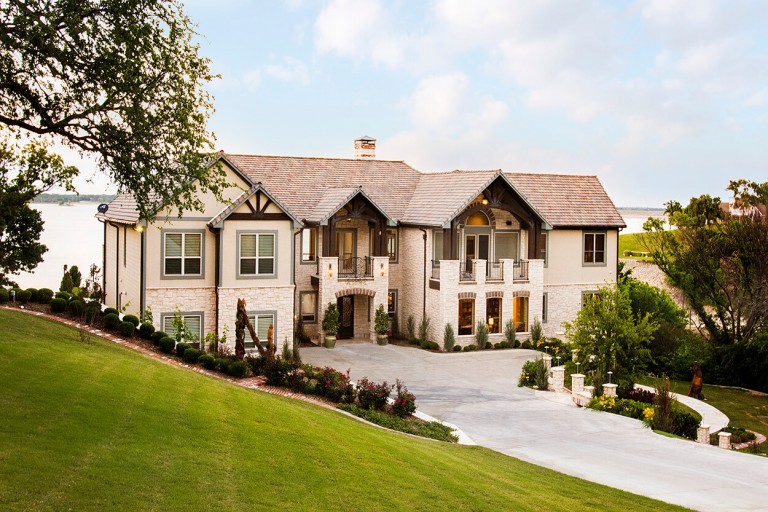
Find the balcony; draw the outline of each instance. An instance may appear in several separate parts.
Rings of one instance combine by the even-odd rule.
[[[438,290],[440,282],[476,283],[503,284],[525,284],[530,283],[532,279],[537,282],[543,279],[543,260],[518,260],[507,259],[498,261],[474,260],[433,260],[430,286]]]
[[[373,279],[373,260],[369,257],[338,257],[338,275],[339,279],[349,280],[362,279]]]

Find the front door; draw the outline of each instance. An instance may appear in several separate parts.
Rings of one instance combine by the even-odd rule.
[[[354,335],[354,295],[341,296],[337,301],[337,304],[340,315],[340,326],[337,335],[337,339],[351,339]]]

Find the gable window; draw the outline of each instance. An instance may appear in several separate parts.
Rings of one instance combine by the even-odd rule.
[[[266,346],[268,342],[269,332],[270,327],[273,327],[272,338],[274,344],[277,337],[275,322],[275,312],[255,312],[248,314],[248,318],[254,328],[255,331],[261,345]],[[245,348],[255,348],[255,344],[248,334],[245,338]]]
[[[276,233],[241,233],[239,236],[239,257],[238,268],[239,276],[275,276],[275,245]]]
[[[605,257],[606,233],[596,233],[584,233],[583,254],[583,265],[605,265]]]
[[[544,266],[546,267],[548,264],[548,233],[543,231],[540,235],[540,251],[539,258],[544,260]]]
[[[529,297],[523,296],[513,298],[513,320],[516,333],[517,332],[528,332],[529,304]]]
[[[398,259],[398,229],[387,229],[387,251],[390,263],[397,263]]]
[[[203,267],[202,262],[202,244],[203,240],[202,233],[197,232],[193,233],[189,232],[168,232],[163,234],[163,270],[164,276],[201,276]]]
[[[181,319],[189,332],[191,336],[191,339],[182,339],[182,341],[189,342],[194,342],[199,341],[203,338],[202,333],[203,317],[202,313],[187,313],[183,312],[179,314]],[[174,324],[174,314],[161,314],[162,319],[163,331],[169,335],[170,337],[175,339],[177,331],[177,328]]]
[[[472,335],[474,332],[475,299],[459,299],[458,320],[458,335]]]
[[[316,323],[317,319],[317,292],[311,291],[313,292],[300,292],[300,313],[302,321],[306,323]]]
[[[312,262],[316,261],[317,235],[317,229],[313,227],[311,228],[304,228],[301,232],[301,249],[302,247],[301,258],[301,262]]]

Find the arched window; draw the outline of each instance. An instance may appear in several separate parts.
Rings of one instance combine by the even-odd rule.
[[[489,226],[490,224],[489,220],[486,214],[482,212],[477,212],[468,217],[466,224],[468,226]]]

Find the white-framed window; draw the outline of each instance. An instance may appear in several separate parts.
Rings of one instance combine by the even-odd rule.
[[[203,314],[194,312],[181,312],[180,317],[186,326],[187,330],[191,333],[192,339],[187,340],[185,339],[182,341],[189,342],[197,342],[203,340]],[[177,330],[174,324],[174,313],[161,314],[162,320],[163,331],[168,334],[171,338],[175,338]]]
[[[458,335],[470,335],[474,334],[475,312],[475,299],[459,299],[458,318]]]
[[[317,319],[317,292],[311,291],[307,292],[300,292],[300,313],[303,323],[316,323]]]
[[[529,297],[524,296],[513,297],[513,320],[516,333],[517,332],[528,332],[529,312]]]
[[[317,257],[317,228],[313,227],[301,229],[301,262],[315,262]]]
[[[600,300],[599,291],[582,291],[581,296],[581,307],[583,308],[587,301],[592,300]]]
[[[387,250],[389,258],[390,263],[398,263],[398,247],[399,243],[398,236],[398,230],[394,228],[387,228]]]
[[[248,318],[255,330],[260,342],[263,346],[267,346],[269,331],[269,327],[273,325],[273,343],[277,344],[277,329],[275,323],[276,312],[256,312],[248,314]],[[250,335],[246,335],[246,348],[251,348],[255,346],[250,338]]]
[[[434,229],[433,232],[433,260],[438,261],[444,259],[444,248],[443,229]]]
[[[540,235],[540,251],[539,258],[544,260],[544,266],[547,267],[548,265],[548,232],[542,232]]]
[[[544,292],[543,294],[542,309],[542,323],[547,323],[548,319],[548,292]]]
[[[238,275],[248,277],[273,276],[276,274],[276,233],[239,233]]]
[[[583,236],[583,265],[587,266],[592,265],[605,265],[606,263],[605,255],[606,243],[606,233],[602,232],[585,232]]]
[[[180,277],[189,276],[196,277],[201,276],[203,272],[203,233],[199,232],[163,232],[163,276]]]

